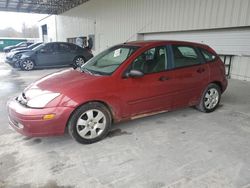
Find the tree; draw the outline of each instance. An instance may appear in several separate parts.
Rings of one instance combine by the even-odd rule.
[[[22,36],[25,38],[38,38],[39,36],[39,34],[38,27],[34,25],[30,27],[26,27],[28,26],[24,23],[26,22],[23,22],[22,29]]]
[[[0,36],[3,37],[22,37],[22,33],[17,31],[14,29],[10,27],[0,30]]]

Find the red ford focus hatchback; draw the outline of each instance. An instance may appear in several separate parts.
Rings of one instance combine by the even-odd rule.
[[[223,63],[215,52],[208,45],[187,42],[173,41],[135,41],[114,46],[104,51],[90,60],[80,68],[75,70],[71,69],[55,73],[47,76],[37,81],[29,86],[16,98],[8,102],[9,123],[15,130],[24,135],[34,137],[63,134],[67,129],[72,137],[77,141],[81,143],[92,143],[101,140],[107,135],[112,123],[176,109],[181,107],[194,106],[201,111],[206,112],[211,112],[215,110],[220,101],[221,95],[225,90],[227,86],[227,81],[225,75],[225,68]]]

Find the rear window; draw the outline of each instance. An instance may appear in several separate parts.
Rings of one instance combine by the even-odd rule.
[[[207,62],[208,62],[212,61],[216,59],[216,56],[213,54],[204,49],[200,49],[201,52],[203,56],[206,61]]]

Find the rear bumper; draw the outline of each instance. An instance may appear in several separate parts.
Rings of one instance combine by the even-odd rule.
[[[13,99],[9,101],[8,102],[7,106],[9,118],[9,124],[13,129],[22,134],[26,136],[33,137],[38,137],[64,134],[65,129],[68,119],[70,115],[74,109],[69,107],[58,107],[38,109],[28,108],[24,106],[19,103],[14,99]],[[43,116],[47,114],[55,114],[54,118],[49,120],[45,120],[44,121]]]

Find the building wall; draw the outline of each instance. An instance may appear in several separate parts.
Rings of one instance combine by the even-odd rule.
[[[48,42],[58,41],[57,32],[56,16],[55,15],[52,15],[48,16],[48,17],[44,19],[39,22],[39,36],[41,41]],[[46,37],[45,35],[43,39],[42,32],[42,25],[47,25],[47,31],[48,31],[47,35]]]
[[[231,77],[232,78],[241,80],[250,81],[250,56],[234,56],[232,60],[233,64],[232,62],[231,75],[230,73]]]
[[[96,53],[115,44],[124,42],[128,40],[136,40],[138,37],[138,33],[143,34],[159,32],[166,32],[206,30],[222,29],[222,28],[230,30],[230,28],[238,28],[250,26],[250,0],[91,0],[56,17],[55,19],[57,34],[53,40],[64,41],[72,37],[87,36],[90,34],[95,34],[95,49],[94,53]],[[233,63],[237,60],[236,64],[238,63],[238,59],[234,58]],[[248,62],[249,63],[249,58],[246,58]]]
[[[250,26],[250,0],[100,0],[91,0],[58,16],[57,19],[58,30],[60,30],[58,37],[59,40],[65,40],[67,37],[79,35],[86,33],[95,33],[97,38],[104,36],[106,44],[101,44],[96,46],[108,46],[131,39],[136,39],[137,33],[141,33],[174,31],[195,30],[218,28],[222,28],[246,26]]]

